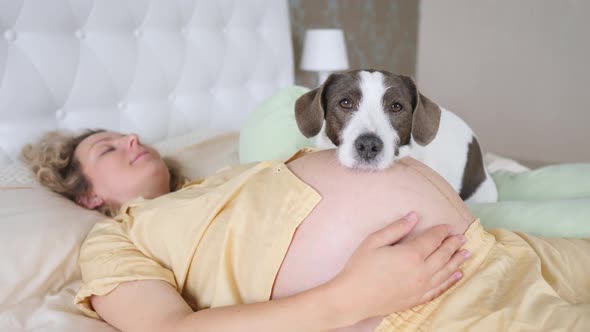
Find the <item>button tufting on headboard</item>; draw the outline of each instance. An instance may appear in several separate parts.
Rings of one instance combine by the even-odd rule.
[[[239,129],[246,115],[263,99],[282,87],[293,84],[293,61],[287,2],[274,0],[195,0],[191,1],[171,0],[136,1],[126,0],[89,0],[15,1],[0,2],[0,147],[0,167],[16,159],[22,145],[36,138],[40,133],[54,129],[104,128],[140,134],[146,141],[151,142],[201,129],[216,128],[229,131]]]

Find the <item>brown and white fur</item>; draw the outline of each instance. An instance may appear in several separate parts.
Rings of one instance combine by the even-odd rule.
[[[356,70],[347,72],[332,74],[321,86],[301,96],[296,102],[295,113],[299,129],[307,137],[316,137],[316,148],[331,148],[338,147],[338,159],[344,166],[363,169],[378,170],[388,167],[398,158],[409,156],[424,163],[436,171],[448,181],[464,201],[471,203],[492,202],[497,201],[497,188],[485,168],[481,148],[471,128],[458,116],[434,103],[420,93],[411,77],[392,74],[386,71],[366,70]]]

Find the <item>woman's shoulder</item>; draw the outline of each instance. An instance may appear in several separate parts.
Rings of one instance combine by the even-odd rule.
[[[106,218],[95,223],[83,242],[80,249],[80,262],[85,261],[94,256],[99,252],[103,250],[107,250],[113,246],[116,246],[115,242],[127,241],[127,233],[125,227],[120,220],[116,218]]]

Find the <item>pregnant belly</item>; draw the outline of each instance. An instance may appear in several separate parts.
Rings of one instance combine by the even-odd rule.
[[[295,234],[276,278],[272,295],[273,299],[285,297],[315,287],[331,279],[340,271],[359,244],[371,233],[384,227],[412,210],[418,211],[421,217],[420,228],[425,228],[432,224],[445,223],[457,223],[460,219],[455,205],[449,203],[449,196],[454,196],[454,190],[448,195],[443,195],[426,179],[415,172],[400,164],[382,172],[363,172],[346,169],[338,165],[332,152],[321,152],[302,157],[292,162],[288,166],[293,173],[320,193],[323,199],[300,225]],[[338,331],[373,331],[383,318],[375,317]],[[458,226],[458,232],[462,232],[467,224]],[[421,229],[414,230],[419,233]]]

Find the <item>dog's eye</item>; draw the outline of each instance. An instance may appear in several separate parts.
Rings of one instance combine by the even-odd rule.
[[[403,106],[399,103],[396,102],[391,105],[391,110],[394,112],[398,112],[402,110],[403,110]]]
[[[348,99],[345,98],[340,101],[339,104],[342,108],[348,109],[352,108],[352,102]]]

